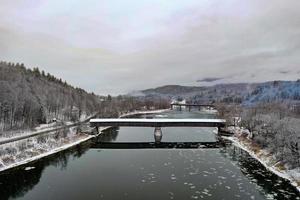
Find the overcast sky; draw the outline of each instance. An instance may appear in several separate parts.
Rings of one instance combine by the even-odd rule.
[[[294,0],[118,0],[0,0],[0,60],[22,62],[29,67],[38,67],[67,81],[71,84],[99,94],[117,94],[169,84],[196,85],[206,85],[218,83],[267,81],[276,79],[287,80],[295,80],[300,78],[300,0]]]

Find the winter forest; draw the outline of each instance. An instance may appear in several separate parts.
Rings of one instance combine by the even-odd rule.
[[[39,68],[28,69],[22,64],[6,62],[0,62],[0,131],[32,128],[40,124],[50,123],[53,119],[61,122],[70,121],[78,121],[92,115],[99,114],[97,115],[108,117],[118,116],[122,112],[132,111],[136,109],[141,109],[143,106],[152,107],[150,106],[163,107],[167,106],[166,101],[153,102],[149,101],[139,100],[132,97],[120,96],[113,98],[110,96],[98,96],[93,93],[89,93],[82,89],[73,87],[61,79],[57,78],[50,74],[39,70]]]
[[[22,1],[0,0],[0,195],[0,200],[104,199],[109,200],[171,199],[278,200],[300,200],[300,11],[300,0],[226,0],[188,1],[160,0],[142,1],[112,0],[100,1],[60,0],[42,1],[30,0]]]
[[[300,110],[299,103],[295,102],[292,103],[287,101],[275,101],[271,102],[258,103],[250,106],[242,106],[241,104],[231,105],[226,105],[222,103],[218,104],[219,115],[227,119],[228,126],[234,126],[242,128],[239,135],[240,139],[246,142],[251,142],[252,150],[257,153],[261,150],[267,150],[273,157],[274,162],[282,169],[297,169],[300,165],[300,136],[299,132],[300,128]]]
[[[137,98],[124,95],[120,95],[116,97],[109,96],[100,96],[93,93],[89,93],[80,88],[76,88],[50,74],[35,68],[31,69],[26,67],[22,64],[6,62],[0,62],[0,143],[3,142],[0,146],[0,171],[9,167],[41,157],[59,151],[86,140],[92,137],[84,133],[83,129],[89,129],[87,122],[91,117],[101,117],[105,118],[118,117],[122,114],[139,110],[160,109],[167,108],[169,105],[166,99],[147,100],[143,98]],[[34,137],[26,137],[33,133],[41,134]],[[16,139],[14,142],[8,142],[7,139]],[[26,139],[17,139],[25,135]],[[45,135],[40,133],[46,132]],[[79,127],[79,122],[82,122]]]
[[[234,84],[197,88],[188,88],[182,87],[178,92],[178,86],[169,86],[163,87],[163,93],[158,89],[145,90],[143,95],[120,95],[114,97],[110,95],[102,96],[87,92],[82,89],[71,86],[67,82],[37,68],[27,68],[22,64],[15,63],[1,62],[0,67],[0,145],[0,167],[1,171],[30,162],[63,150],[93,138],[93,135],[86,134],[85,130],[89,130],[87,121],[92,117],[107,118],[116,118],[124,114],[139,111],[162,109],[168,109],[172,101],[179,101],[185,99],[189,104],[205,103],[214,104],[218,118],[226,119],[226,126],[225,131],[230,132],[238,139],[240,143],[248,145],[249,149],[261,157],[264,161],[289,175],[293,179],[298,180],[298,171],[300,164],[300,114],[299,93],[300,81],[283,82],[277,81],[266,83],[249,85],[241,84]],[[32,133],[39,133],[34,137],[28,136]],[[4,142],[12,138],[13,142]],[[26,139],[17,139],[24,136]]]

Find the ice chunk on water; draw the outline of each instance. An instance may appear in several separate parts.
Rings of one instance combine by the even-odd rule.
[[[27,170],[26,171],[34,169],[36,167],[27,167],[23,170]]]

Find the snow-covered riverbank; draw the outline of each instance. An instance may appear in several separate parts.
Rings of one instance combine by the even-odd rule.
[[[12,131],[5,133],[1,133],[0,140],[0,145],[3,144],[20,140],[40,135],[49,133],[50,132],[55,131],[68,127],[70,127],[78,125],[80,123],[87,121],[94,116],[95,116],[96,113],[93,114],[80,119],[79,121],[75,122],[68,121],[63,123],[59,123],[55,122],[47,124],[42,124],[32,130],[24,130]]]
[[[300,193],[300,167],[299,167],[295,169],[288,169],[283,165],[279,162],[277,162],[274,156],[266,149],[262,149],[258,147],[259,146],[253,144],[251,140],[244,136],[241,136],[242,129],[237,129],[235,133],[235,136],[229,137],[222,136],[224,137],[222,138],[229,140],[237,147],[249,153],[250,157],[251,156],[262,164],[265,168],[278,176],[290,181],[291,185],[292,185],[297,188],[297,189]]]
[[[1,158],[0,161],[0,171],[3,171],[29,163],[37,160],[42,158],[56,153],[62,151],[79,144],[88,140],[92,138],[94,136],[85,135],[87,136],[82,136],[77,138],[79,139],[73,141],[73,142],[65,144],[49,150],[48,151],[31,157],[21,160],[19,160],[16,162],[8,165],[4,164],[3,160]],[[34,152],[33,150],[32,152]]]
[[[4,144],[0,145],[0,172],[26,164],[48,156],[67,149],[89,140],[93,138],[98,136],[104,130],[111,127],[102,127],[98,130],[101,132],[96,135],[91,135],[80,133],[76,133],[76,127],[66,127],[67,134],[63,132],[65,130],[61,130],[62,132],[57,133],[55,128],[54,130],[49,129],[47,134],[37,135],[33,137],[22,139]],[[160,113],[167,110],[154,110],[152,111],[137,111],[129,113],[124,114],[119,117],[141,114]]]

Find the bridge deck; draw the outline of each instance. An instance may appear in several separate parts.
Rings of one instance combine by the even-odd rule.
[[[222,119],[169,119],[163,118],[165,119],[150,119],[130,118],[126,119],[122,118],[104,118],[100,119],[91,119],[90,122],[91,126],[97,127],[110,126],[127,126],[148,127],[224,127],[226,121]]]

